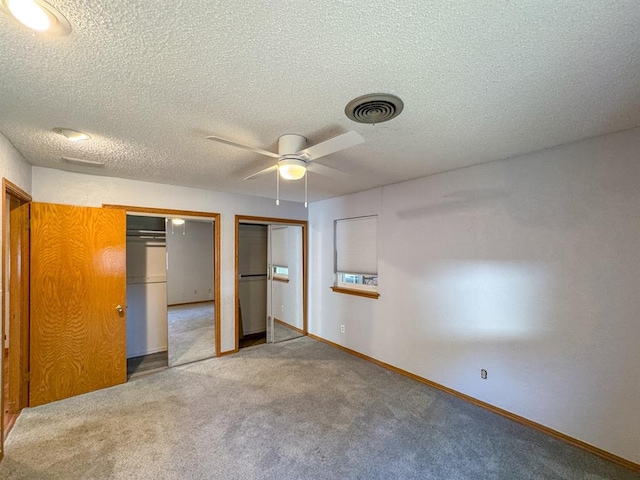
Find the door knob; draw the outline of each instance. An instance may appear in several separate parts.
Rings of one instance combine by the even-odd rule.
[[[118,305],[114,308],[121,314],[122,314],[124,310],[122,306],[120,305]]]

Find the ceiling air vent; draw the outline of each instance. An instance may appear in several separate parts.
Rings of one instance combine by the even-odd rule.
[[[401,99],[393,95],[387,94],[369,94],[357,98],[348,103],[345,109],[345,114],[352,120],[359,123],[366,123],[370,124],[381,123],[393,119],[402,112],[404,105]]]

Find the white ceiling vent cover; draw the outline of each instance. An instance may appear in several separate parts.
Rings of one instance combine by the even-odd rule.
[[[404,105],[401,99],[396,96],[388,94],[369,94],[357,98],[348,103],[344,110],[347,117],[356,122],[361,123],[374,124],[388,121],[396,117],[402,112]]]

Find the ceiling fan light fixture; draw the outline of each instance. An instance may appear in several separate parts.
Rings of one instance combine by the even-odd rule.
[[[68,35],[71,31],[71,26],[64,16],[53,7],[43,0],[0,0],[0,9],[13,18],[31,30],[54,35]]]
[[[283,179],[290,180],[298,180],[304,177],[307,169],[306,164],[303,160],[293,159],[287,159],[281,160],[278,164],[278,170],[280,175]]]

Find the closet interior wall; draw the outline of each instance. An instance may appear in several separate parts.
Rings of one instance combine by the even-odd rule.
[[[168,349],[167,318],[167,288],[165,219],[158,217],[148,217],[127,215],[127,358],[136,357],[164,351]]]

